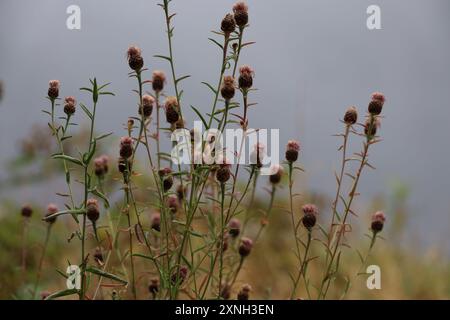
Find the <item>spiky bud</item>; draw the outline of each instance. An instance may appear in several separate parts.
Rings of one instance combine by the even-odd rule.
[[[69,97],[65,97],[64,106],[64,113],[69,116],[73,115],[75,113],[76,109],[76,101],[74,97],[72,96],[67,96]]]
[[[274,173],[270,175],[269,179],[272,184],[277,184],[280,182],[283,175],[284,171],[283,167],[277,164],[275,165],[273,165],[271,171]]]
[[[144,95],[142,98],[142,106],[140,106],[138,112],[139,114],[144,116],[144,118],[147,118],[151,116],[153,109],[153,105],[155,101],[153,97],[149,95]]]
[[[86,215],[89,220],[94,223],[97,221],[100,215],[99,210],[98,201],[95,199],[88,199],[86,205]]]
[[[178,275],[176,271],[172,274],[171,279],[172,285],[176,285],[179,280],[179,284],[184,283],[182,282],[186,279],[188,272],[188,268],[185,266],[180,266],[179,268]]]
[[[236,23],[233,15],[231,14],[226,14],[221,23],[221,30],[226,34],[224,35],[228,36],[234,31],[236,27]]]
[[[58,208],[55,204],[51,203],[47,206],[46,218],[58,212]],[[46,221],[47,223],[52,224],[56,221],[56,217],[52,217],[48,219],[46,219]]]
[[[179,207],[179,202],[177,196],[173,195],[169,195],[166,200],[166,205],[170,210],[173,213],[171,214],[175,214],[178,211]]]
[[[241,66],[239,70],[240,74],[238,80],[239,88],[244,89],[242,90],[247,90],[251,88],[253,84],[253,79],[254,73],[253,69],[249,66],[247,65],[243,65],[245,66]]]
[[[104,175],[106,175],[109,169],[109,165],[108,164],[109,160],[108,156],[104,155],[101,156],[94,159],[94,171],[96,176],[99,177],[104,177]]]
[[[162,91],[163,90],[166,79],[166,77],[163,71],[155,70],[157,71],[153,71],[152,76],[152,87],[154,91],[158,93]]]
[[[352,106],[346,110],[346,111],[344,115],[344,122],[348,125],[352,125],[356,123],[357,121],[358,115],[356,107]]]
[[[32,215],[33,211],[31,206],[29,205],[24,205],[21,210],[21,215],[25,218],[30,218]]]
[[[241,243],[238,250],[241,257],[247,257],[250,253],[253,247],[253,242],[250,238],[244,237],[241,239]]]
[[[374,115],[378,115],[381,113],[385,100],[385,95],[379,92],[376,92],[372,94],[371,100],[368,106],[368,110],[370,114]]]
[[[234,238],[238,237],[238,236],[240,233],[241,226],[241,222],[237,219],[235,218],[233,218],[229,221],[228,226],[229,230],[228,233]]]
[[[304,215],[302,219],[302,222],[306,229],[311,230],[315,225],[317,220],[318,210],[317,206],[313,204],[305,204],[302,208]]]
[[[221,94],[223,98],[227,101],[231,100],[234,97],[235,93],[235,81],[233,77],[231,76],[224,76],[223,81],[221,88]]]
[[[178,101],[176,97],[168,97],[165,103],[166,121],[171,124],[175,124],[179,119],[178,106]]]
[[[128,136],[125,136],[121,138],[120,143],[120,152],[119,152],[121,157],[127,159],[131,157],[133,153],[133,140],[132,138]]]
[[[248,284],[244,284],[241,288],[237,295],[237,300],[249,300],[249,295],[252,289],[250,285]]]
[[[289,140],[287,146],[286,145],[286,150],[285,157],[288,162],[292,163],[296,161],[297,161],[300,148],[300,145],[298,141],[293,140]]]
[[[58,98],[59,94],[59,90],[60,84],[59,80],[53,80],[49,81],[48,95],[51,99],[55,99]]]
[[[375,233],[381,232],[383,228],[386,218],[384,212],[380,211],[377,211],[377,212],[373,214],[372,219],[371,226],[371,230]]]
[[[150,220],[151,228],[159,232],[160,232],[161,220],[161,216],[159,212],[155,212],[151,215]]]
[[[241,28],[245,27],[245,26],[248,22],[249,17],[248,16],[248,7],[246,3],[241,1],[236,3],[233,7],[234,18],[236,22],[237,25]]]
[[[130,46],[127,52],[128,62],[131,69],[137,72],[139,72],[143,66],[144,65],[144,61],[142,57],[140,48],[139,48],[135,46]]]

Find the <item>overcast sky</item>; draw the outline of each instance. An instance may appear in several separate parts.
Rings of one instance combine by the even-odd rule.
[[[449,249],[450,205],[449,135],[450,43],[450,2],[446,0],[421,1],[415,0],[348,0],[344,1],[304,0],[250,1],[250,26],[245,39],[257,43],[244,51],[241,62],[251,65],[256,70],[255,85],[259,90],[251,97],[258,105],[249,113],[252,126],[263,128],[281,128],[281,142],[294,137],[302,142],[301,164],[307,169],[306,182],[309,189],[331,193],[335,187],[333,172],[338,163],[336,149],[339,141],[331,135],[341,130],[339,120],[347,106],[356,105],[364,113],[372,91],[383,91],[387,98],[381,132],[384,141],[371,152],[371,162],[378,170],[366,173],[361,182],[361,191],[366,199],[389,194],[391,181],[398,180],[411,185],[412,191],[408,204],[414,217],[414,231],[431,224],[433,237],[447,243]],[[88,98],[76,89],[88,84],[88,78],[96,76],[100,82],[112,82],[111,89],[118,95],[99,108],[99,130],[121,133],[121,125],[128,116],[135,113],[134,82],[127,77],[126,49],[131,44],[141,46],[147,67],[168,71],[167,63],[151,57],[156,54],[166,54],[167,47],[162,9],[156,6],[157,0],[126,1],[0,0],[0,78],[5,84],[5,96],[0,105],[0,161],[4,161],[16,153],[15,138],[24,136],[32,123],[45,122],[46,118],[40,111],[44,105],[48,79],[60,79],[62,95],[74,95],[86,103]],[[230,10],[234,0],[173,0],[172,10],[176,11],[174,47],[177,71],[180,75],[191,74],[191,78],[183,83],[185,105],[194,104],[204,111],[208,110],[212,96],[200,81],[217,82],[221,52],[207,40],[211,30],[219,28],[221,18]],[[66,8],[73,3],[81,7],[81,30],[67,30],[66,25]],[[381,30],[368,30],[366,26],[366,9],[372,3],[381,7]],[[430,230],[421,230],[425,236]]]

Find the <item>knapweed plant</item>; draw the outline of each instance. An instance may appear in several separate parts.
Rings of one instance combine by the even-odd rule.
[[[49,107],[44,111],[49,117],[49,132],[59,149],[50,157],[59,162],[64,173],[66,188],[56,194],[64,199],[64,208],[49,204],[44,220],[48,225],[44,248],[37,271],[32,296],[37,297],[42,287],[40,280],[45,256],[45,248],[51,239],[51,229],[57,218],[72,219],[74,228],[68,239],[79,251],[78,261],[66,261],[71,272],[57,271],[67,279],[67,286],[56,292],[44,294],[46,299],[77,295],[79,299],[249,299],[252,294],[252,283],[248,283],[242,273],[253,251],[270,228],[271,220],[282,205],[288,213],[290,224],[289,237],[291,245],[285,251],[294,253],[292,271],[279,277],[290,277],[292,286],[286,299],[325,299],[338,278],[348,283],[340,294],[344,297],[354,277],[364,275],[368,259],[385,221],[384,212],[378,211],[373,215],[367,249],[359,253],[361,265],[357,274],[342,274],[340,270],[350,245],[346,236],[355,217],[354,204],[364,171],[373,167],[369,160],[369,150],[379,142],[378,131],[385,98],[381,93],[373,93],[364,119],[359,123],[356,107],[349,107],[342,119],[343,133],[337,135],[342,141],[340,170],[335,173],[337,183],[335,199],[327,208],[310,203],[295,193],[295,176],[304,170],[297,164],[301,149],[298,140],[288,140],[283,161],[271,167],[269,176],[263,173],[266,146],[258,141],[251,148],[251,163],[241,162],[247,138],[258,132],[249,125],[256,95],[253,68],[239,63],[246,47],[254,43],[244,39],[249,23],[248,6],[242,2],[236,3],[209,40],[218,48],[221,62],[217,67],[217,83],[202,82],[211,93],[211,102],[201,101],[198,105],[211,105],[207,109],[195,107],[195,103],[184,100],[182,84],[190,76],[177,74],[173,47],[175,14],[170,10],[170,0],[165,0],[159,4],[164,15],[168,46],[165,53],[153,56],[167,62],[167,71],[149,71],[139,46],[130,46],[127,51],[127,60],[130,70],[129,79],[135,86],[135,99],[129,101],[129,117],[120,138],[114,138],[119,152],[108,149],[104,138],[113,139],[110,133],[102,134],[96,131],[97,109],[106,108],[105,95],[115,95],[109,91],[109,84],[100,84],[95,77],[81,91],[79,97],[68,96],[60,100],[60,81],[50,80],[48,92]],[[75,112],[81,113],[88,128],[86,145],[69,149],[77,125],[72,120]],[[236,150],[224,150],[217,142],[227,128],[241,129]],[[26,205],[23,209],[23,262],[26,258],[26,241],[27,221],[33,210]],[[194,114],[205,130],[205,134],[188,126],[186,114]],[[361,151],[349,151],[349,139],[361,139]],[[180,146],[188,151],[189,163],[181,162],[177,157]],[[268,200],[261,202],[257,198],[260,192],[269,192]],[[176,131],[182,133],[180,141],[171,139]],[[163,139],[171,141],[173,149],[167,149]],[[101,145],[108,155],[99,152]],[[87,103],[76,103],[87,98]]]

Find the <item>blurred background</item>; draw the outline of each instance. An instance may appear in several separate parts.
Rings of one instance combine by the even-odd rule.
[[[255,86],[259,89],[251,99],[259,104],[250,110],[250,125],[261,128],[280,128],[281,149],[289,138],[300,140],[302,145],[300,162],[306,170],[297,186],[310,196],[329,202],[335,189],[334,171],[339,165],[338,138],[331,136],[342,131],[341,119],[346,108],[355,104],[363,115],[372,92],[381,90],[387,97],[380,133],[384,140],[371,151],[371,162],[378,170],[364,173],[359,189],[362,194],[356,205],[366,215],[372,208],[386,210],[391,236],[388,243],[411,257],[405,269],[421,261],[426,265],[413,276],[422,278],[424,288],[433,281],[445,285],[433,297],[449,297],[450,219],[449,121],[450,55],[450,4],[447,0],[345,1],[307,0],[249,1],[250,25],[245,34],[246,41],[257,41],[244,50],[239,63],[251,65],[255,71]],[[89,97],[79,91],[94,75],[101,83],[110,82],[116,97],[106,99],[99,111],[98,130],[121,136],[126,118],[136,112],[133,90],[136,84],[127,77],[126,50],[130,44],[141,47],[147,68],[169,71],[167,63],[152,57],[167,52],[163,15],[155,0],[108,1],[2,0],[0,4],[0,79],[3,89],[0,105],[0,204],[0,220],[19,213],[13,208],[29,201],[43,207],[50,201],[56,201],[54,193],[63,181],[59,178],[51,180],[52,162],[47,162],[30,171],[37,161],[27,161],[26,152],[44,155],[47,116],[40,111],[49,107],[45,98],[49,79],[61,80],[61,95],[75,95],[80,102],[89,102]],[[231,10],[234,0],[173,0],[171,9],[176,12],[174,38],[175,63],[178,75],[191,74],[191,78],[182,82],[185,105],[193,105],[205,112],[210,108],[211,92],[200,83],[204,80],[216,84],[221,56],[216,46],[207,40],[211,30],[219,30],[222,17]],[[366,27],[367,7],[373,3],[381,8],[381,30],[370,30]],[[81,10],[81,31],[66,28],[67,6],[77,4]],[[435,264],[442,266],[444,277],[439,279],[424,275]],[[385,295],[392,298],[412,297],[421,298],[426,290],[421,287],[412,294]],[[195,115],[186,108],[189,127]],[[398,255],[396,251],[388,253],[394,261]],[[74,119],[82,123],[80,113]],[[359,141],[352,147],[358,152]]]

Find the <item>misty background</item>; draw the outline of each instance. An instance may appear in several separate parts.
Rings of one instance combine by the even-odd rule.
[[[255,45],[244,48],[239,64],[250,64],[255,70],[255,85],[259,90],[252,94],[251,100],[259,104],[250,110],[250,126],[262,128],[280,128],[281,149],[289,138],[300,140],[302,147],[300,162],[307,172],[303,175],[302,188],[332,195],[335,189],[334,169],[340,164],[337,149],[340,141],[331,135],[342,131],[341,119],[346,108],[355,104],[363,116],[372,92],[381,91],[387,96],[380,133],[384,141],[373,148],[370,157],[376,171],[366,170],[360,184],[361,202],[384,196],[389,197],[396,185],[405,184],[411,190],[406,204],[411,219],[408,228],[418,234],[424,247],[434,244],[450,252],[450,180],[449,159],[450,19],[450,2],[446,0],[421,1],[401,0],[348,0],[344,1],[308,0],[249,1],[250,26],[245,33],[245,41],[256,41]],[[79,102],[89,103],[89,97],[77,89],[89,85],[89,78],[95,76],[101,83],[112,82],[110,89],[116,93],[116,98],[105,97],[99,105],[98,131],[123,134],[122,125],[128,117],[136,113],[135,82],[127,76],[129,69],[126,59],[126,50],[130,44],[142,48],[145,65],[151,70],[160,69],[169,72],[168,63],[152,56],[168,52],[164,16],[156,0],[126,1],[1,0],[0,7],[0,79],[4,84],[4,97],[0,104],[0,169],[20,150],[18,140],[26,136],[34,123],[47,123],[47,116],[40,111],[49,106],[46,97],[49,79],[61,80],[60,96],[74,95]],[[201,82],[218,83],[221,53],[207,38],[214,35],[209,31],[220,29],[220,20],[230,10],[235,0],[174,0],[170,6],[177,15],[174,19],[174,49],[176,69],[179,76],[189,74],[191,78],[180,83],[185,92],[183,104],[190,128],[194,115],[187,107],[192,104],[206,113],[211,108],[211,93]],[[54,198],[54,190],[41,190],[37,193],[29,188],[23,188],[12,195],[21,202],[39,196],[38,200],[44,205]],[[373,3],[381,7],[381,30],[368,30],[366,26],[366,8]],[[66,8],[73,3],[81,7],[81,30],[66,29]],[[11,193],[0,191],[0,201],[11,197]],[[168,84],[166,93],[173,94],[173,88]],[[80,112],[74,121],[82,120]],[[2,168],[0,178],[6,174]]]

